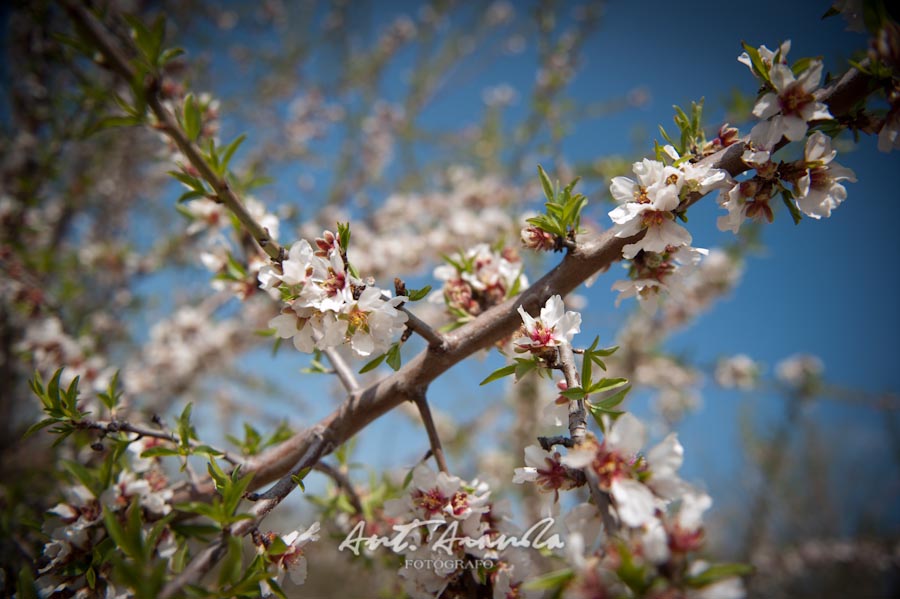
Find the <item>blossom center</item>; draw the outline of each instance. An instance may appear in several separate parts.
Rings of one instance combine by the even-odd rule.
[[[427,491],[418,491],[413,496],[413,501],[416,506],[422,508],[428,517],[440,512],[447,503],[448,500],[438,488],[433,488]]]
[[[807,104],[814,101],[814,97],[802,87],[801,83],[795,82],[788,87],[779,97],[779,104],[784,115],[795,115]]]

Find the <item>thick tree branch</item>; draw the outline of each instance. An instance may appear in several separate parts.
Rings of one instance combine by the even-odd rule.
[[[410,327],[429,341],[429,346],[398,371],[362,389],[351,389],[347,401],[321,422],[247,462],[244,471],[254,473],[253,488],[259,488],[273,481],[279,481],[266,492],[255,496],[256,502],[251,510],[254,519],[241,521],[230,532],[234,535],[246,535],[297,486],[291,477],[310,467],[372,422],[405,401],[423,402],[428,385],[454,365],[514,332],[520,323],[516,308],[520,306],[534,313],[554,294],[566,295],[596,273],[608,269],[611,264],[621,259],[622,246],[640,241],[644,233],[621,239],[608,231],[596,238],[584,240],[570,250],[560,264],[518,296],[488,310],[472,321],[446,336],[439,336],[427,326],[416,329],[418,319],[410,318]],[[169,136],[215,192],[218,199],[232,211],[264,251],[277,262],[285,252],[251,216],[229,185],[212,170],[197,146],[189,140],[173,115],[163,106],[155,92],[158,82],[150,78],[145,84],[148,105],[158,120],[160,128]],[[75,0],[61,0],[67,11],[96,45],[111,68],[130,83],[137,74],[127,56],[92,14]],[[864,75],[852,69],[817,95],[817,99],[826,102],[835,117],[845,113],[869,93],[869,81]],[[162,597],[174,597],[185,586],[200,579],[223,555],[225,543],[220,539],[205,550],[177,577],[164,588]],[[734,176],[750,169],[740,158],[746,143],[742,141],[704,159],[703,164],[725,169]],[[604,520],[611,518],[603,494],[594,494]],[[697,202],[701,196],[696,193],[685,202],[685,207]],[[573,437],[580,432],[576,425]]]

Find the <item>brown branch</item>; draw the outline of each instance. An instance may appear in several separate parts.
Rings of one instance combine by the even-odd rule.
[[[181,590],[189,584],[193,584],[200,579],[225,555],[227,548],[224,538],[216,540],[193,559],[182,572],[167,584],[159,595],[159,599],[169,599],[182,595]]]
[[[256,529],[261,521],[296,488],[293,476],[302,475],[303,471],[316,465],[323,454],[332,450],[314,430],[310,432],[315,439],[293,470],[281,479],[271,488],[263,494],[254,494],[247,498],[256,501],[249,513],[254,518],[242,520],[229,529],[225,530],[222,535],[190,562],[184,571],[166,585],[160,595],[160,599],[166,599],[177,596],[186,585],[194,584],[213,568],[224,555],[226,548],[226,539],[230,536],[244,536]]]
[[[418,317],[412,312],[402,305],[399,309],[407,315],[408,319],[406,325],[410,329],[422,337],[428,342],[430,346],[440,350],[446,349],[446,340],[444,336]]]
[[[359,390],[359,385],[352,370],[340,354],[339,350],[330,347],[322,350],[332,365],[335,373],[348,393],[354,393]]]
[[[585,441],[587,429],[586,413],[584,399],[568,401],[568,428],[574,447],[578,447]],[[563,371],[568,389],[573,389],[580,386],[575,365],[574,355],[570,344],[564,343],[557,348],[559,361]]]
[[[426,396],[423,392],[422,394],[413,400],[418,409],[428,436],[432,454],[440,471],[447,473],[449,472],[439,436],[436,429],[433,418]]]
[[[405,401],[420,401],[430,383],[457,363],[513,333],[520,324],[516,308],[522,306],[529,312],[537,311],[553,294],[566,295],[596,273],[622,258],[622,247],[641,240],[643,232],[628,238],[618,238],[609,231],[594,239],[581,239],[575,248],[571,248],[560,264],[522,293],[486,311],[477,318],[447,336],[440,336],[410,313],[410,327],[429,341],[429,346],[398,371],[362,389],[351,392],[348,398],[338,409],[312,428],[296,434],[285,442],[248,461],[244,472],[254,472],[253,487],[257,488],[281,478],[270,490],[256,497],[258,501],[251,511],[255,519],[241,521],[231,532],[236,535],[247,534],[296,487],[291,476],[317,463],[319,459],[349,439],[372,422]],[[163,107],[156,94],[148,93],[148,104],[164,130],[215,191],[219,199],[233,212],[266,253],[276,261],[281,259],[283,250],[249,214],[227,183],[213,172],[199,150],[186,136],[171,113]],[[61,0],[66,9],[97,46],[113,70],[130,82],[136,74],[126,57],[93,15],[75,0]],[[826,102],[835,116],[845,113],[869,92],[868,77],[852,69],[817,95],[817,99]],[[224,544],[220,539],[200,554],[180,575],[165,587],[162,597],[171,597],[209,571],[222,555]],[[734,176],[750,169],[741,159],[745,139],[705,159],[702,164],[724,169]],[[594,495],[605,521],[610,518],[607,497]],[[703,197],[695,193],[683,204],[686,208]],[[156,82],[150,80],[145,87],[154,92]]]
[[[122,421],[96,421],[84,419],[77,422],[72,422],[73,426],[86,430],[97,430],[104,434],[111,434],[119,432],[135,433],[139,436],[131,441],[136,441],[143,436],[168,441],[178,446],[183,441],[173,433],[152,429]],[[195,448],[205,445],[222,454],[223,459],[235,466],[240,466],[244,463],[242,459],[227,452],[193,440],[189,440],[190,447]]]

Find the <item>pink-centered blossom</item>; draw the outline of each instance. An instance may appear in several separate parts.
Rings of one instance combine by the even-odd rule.
[[[518,311],[524,323],[524,336],[515,341],[517,351],[523,352],[528,351],[534,352],[570,343],[575,334],[580,331],[581,315],[573,311],[565,311],[563,300],[558,294],[549,298],[541,310],[539,318],[535,318],[526,313],[523,306],[519,306]]]
[[[830,216],[832,210],[842,203],[847,197],[846,188],[839,182],[844,180],[855,182],[856,178],[853,171],[833,161],[836,154],[829,137],[817,131],[808,138],[805,148],[804,157],[806,172],[797,182],[795,189],[795,198],[800,211],[814,219],[826,218]]]
[[[653,160],[646,159],[635,163],[632,168],[637,180],[617,176],[611,181],[610,192],[615,200],[623,203],[608,213],[615,226],[615,236],[621,238],[627,238],[646,230],[642,239],[623,248],[624,258],[632,259],[640,250],[662,252],[669,246],[677,247],[690,244],[692,238],[688,230],[676,223],[674,211],[680,203],[680,194],[685,180],[682,172],[677,168]]]
[[[683,461],[683,449],[673,432],[644,456],[638,454],[646,439],[646,427],[630,413],[626,413],[609,426],[608,431],[602,443],[589,443],[573,451],[562,459],[562,465],[579,469],[591,468],[597,477],[600,488],[610,493],[621,521],[629,527],[640,527],[650,522],[656,512],[689,488],[676,474]]]
[[[828,120],[833,118],[826,105],[816,100],[814,93],[819,87],[823,71],[822,60],[812,60],[806,69],[796,76],[787,64],[774,64],[769,71],[769,76],[775,91],[764,94],[757,102],[753,110],[753,115],[763,120],[752,128],[750,135],[751,140],[759,143],[768,150],[783,137],[796,142],[804,137],[811,121]]]

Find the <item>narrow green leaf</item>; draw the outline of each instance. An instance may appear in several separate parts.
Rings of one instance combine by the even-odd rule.
[[[749,564],[735,563],[723,563],[713,565],[698,574],[691,576],[686,579],[687,585],[696,588],[707,586],[722,579],[748,575],[753,571],[753,567]]]
[[[402,358],[400,349],[402,345],[398,342],[393,344],[386,355],[386,362],[394,371],[398,371],[401,368]]]
[[[385,353],[378,356],[363,366],[359,371],[360,375],[361,374],[368,372],[378,367],[385,359],[388,354]]]
[[[604,378],[591,386],[588,390],[589,393],[598,393],[618,388],[628,384],[628,380],[624,378]]]
[[[617,406],[624,400],[631,388],[630,385],[612,395],[598,402],[592,402],[590,410],[608,411]]]
[[[540,164],[538,166],[538,170],[540,179],[544,194],[546,198],[549,202],[553,202],[555,198],[554,188],[549,177]]]
[[[173,448],[161,446],[156,446],[148,449],[141,453],[142,458],[173,456],[180,455],[181,452]]]
[[[408,289],[407,294],[408,300],[412,302],[421,300],[421,299],[425,298],[432,289],[432,285],[428,285],[420,289]]]
[[[560,395],[570,400],[577,400],[584,399],[587,395],[586,391],[580,387],[573,387],[561,392]]]
[[[525,583],[522,588],[526,590],[559,590],[566,584],[576,576],[572,569],[567,568],[560,570],[554,571],[531,580]]]
[[[241,134],[225,147],[222,153],[221,164],[221,170],[224,172],[227,168],[234,154],[238,148],[246,138],[246,134]]]
[[[201,127],[201,117],[199,107],[197,101],[191,92],[184,98],[183,113],[183,124],[187,137],[192,141],[196,141],[199,135]]]
[[[795,225],[797,225],[803,220],[803,215],[796,204],[792,199],[793,197],[790,191],[784,190],[781,195],[783,203],[787,208],[792,218]]]
[[[510,375],[515,373],[517,365],[515,364],[510,364],[499,369],[495,371],[481,382],[479,386],[482,386],[499,379]]]

